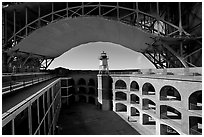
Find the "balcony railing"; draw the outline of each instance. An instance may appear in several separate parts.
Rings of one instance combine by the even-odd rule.
[[[173,101],[178,100],[179,101],[181,100],[177,97],[173,96],[160,96],[160,100],[165,101]]]
[[[195,105],[195,104],[190,103],[189,106],[190,108],[188,109],[193,110],[202,110],[202,104]]]
[[[192,128],[189,129],[189,134],[192,135],[202,135],[202,132],[194,129]]]
[[[13,92],[13,91],[23,88],[39,83],[53,78],[56,76],[47,75],[49,76],[45,76],[34,78],[29,79],[29,81],[24,79],[25,80],[16,80],[10,81],[10,82],[9,86],[3,87],[2,89],[2,93],[3,91],[2,95]]]
[[[127,87],[117,86],[116,85],[115,89],[127,89]]]

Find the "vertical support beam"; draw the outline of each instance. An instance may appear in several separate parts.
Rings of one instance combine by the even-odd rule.
[[[6,44],[7,43],[7,13],[4,9],[3,11],[3,44]],[[4,45],[6,46],[8,45]]]
[[[136,24],[139,25],[139,20],[138,22],[139,18],[139,13],[138,2],[136,2],[136,17],[137,15],[136,20]]]
[[[43,112],[44,116],[43,114],[44,120],[43,119],[44,132],[45,136],[46,134],[46,129],[45,116],[45,103],[44,94],[42,95],[43,101],[43,105],[42,103],[43,107]]]
[[[99,1],[99,16],[101,16],[101,3]]]
[[[68,9],[68,1],[66,4],[66,12],[68,18],[68,12],[69,14]]]
[[[46,68],[44,69],[47,69],[51,63],[52,63],[54,59],[50,59],[52,60],[47,64],[46,62]]]
[[[159,26],[159,2],[157,2],[157,7],[156,5],[157,9],[157,16],[156,14],[157,22],[157,29],[158,35],[160,35]]]
[[[52,1],[51,7],[52,5],[51,9],[52,9],[51,17],[51,21],[55,20],[54,19],[54,3]]]
[[[25,23],[26,29],[25,27],[26,31],[26,37],[28,33],[28,25],[27,27],[28,21],[28,8],[26,6],[25,13]]]
[[[14,37],[14,44],[16,41],[16,33],[15,35],[16,31],[16,10],[13,11],[14,19],[13,17],[14,23],[13,33]]]
[[[182,36],[182,24],[181,11],[181,2],[178,3],[179,13],[179,35]],[[180,42],[180,56],[183,57],[183,44],[184,43]]]
[[[40,23],[41,11],[40,5],[38,5],[38,28],[40,28],[41,24]]]
[[[39,97],[37,100],[37,116],[38,126],[40,124],[40,120],[39,107]],[[40,130],[39,128],[38,134],[40,135]]]
[[[47,68],[48,64],[48,59],[45,59],[46,63],[45,61],[46,65],[45,63],[45,68]]]
[[[182,34],[182,25],[181,12],[181,2],[178,3],[179,5],[178,9],[179,7],[179,33],[181,37]]]
[[[82,17],[84,14],[84,2],[82,2]]]
[[[12,122],[12,135],[15,135],[15,126],[14,121],[15,117],[14,117],[11,122]]]
[[[52,103],[53,101],[52,106],[51,108],[52,110],[51,109],[52,113],[53,118],[52,120],[53,128],[53,134],[55,130],[55,123],[54,122],[55,118],[54,107],[54,103],[55,99],[54,101],[55,96],[54,98],[54,92],[53,87],[51,88],[52,92],[51,91],[52,99]]]
[[[117,1],[117,20],[120,20],[119,11],[119,3]]]
[[[32,135],[32,115],[31,108],[31,104],[29,104],[28,109],[28,121],[29,131],[29,135]]]

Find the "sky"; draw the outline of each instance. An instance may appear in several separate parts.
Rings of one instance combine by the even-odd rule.
[[[94,43],[89,43],[78,46],[66,52],[54,60],[51,64],[48,69],[53,69],[58,67],[62,67],[73,70],[98,70],[99,68],[99,58],[102,51],[106,52],[109,59],[108,61],[109,69],[109,70],[128,69],[136,69],[141,68],[139,69],[155,68],[151,62],[147,59],[140,53],[124,47],[120,45],[107,42],[92,42]]]

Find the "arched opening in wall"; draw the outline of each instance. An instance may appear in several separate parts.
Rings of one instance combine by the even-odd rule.
[[[136,81],[132,81],[130,85],[130,91],[139,91],[139,86],[137,82]]]
[[[181,101],[181,96],[178,90],[175,88],[171,86],[165,86],[161,88],[160,93],[160,100],[165,101],[165,100],[172,101],[176,100]]]
[[[90,97],[89,95],[88,100],[88,102],[91,104],[95,104],[95,98],[94,97]]]
[[[86,94],[86,88],[84,87],[79,87],[79,94]]]
[[[161,105],[160,108],[160,118],[163,119],[178,119],[176,120],[181,119],[181,113],[179,111],[172,107],[165,105]]]
[[[143,114],[143,125],[156,125],[156,123],[154,119],[149,115],[145,114]]]
[[[156,113],[156,105],[152,100],[148,99],[143,99],[143,104],[142,109],[145,110],[149,110],[153,112],[154,113]]]
[[[74,86],[75,84],[75,83],[74,79],[70,78],[72,79],[68,79],[68,85],[70,86]]]
[[[202,135],[202,117],[190,116],[189,119],[189,134],[192,135]]]
[[[71,95],[71,97],[70,95],[68,99],[69,105],[74,104],[75,100],[75,96],[73,95]]]
[[[78,85],[86,85],[86,83],[85,79],[81,78],[80,78],[78,82]]]
[[[127,100],[127,96],[126,93],[119,91],[117,92],[115,92],[115,100],[127,101],[125,100]]]
[[[155,95],[155,90],[152,84],[150,83],[145,83],[142,88],[142,95]]]
[[[88,86],[95,86],[95,82],[94,79],[89,79],[88,84]]]
[[[93,95],[95,95],[95,89],[93,87],[89,87],[89,89],[88,94]]]
[[[116,103],[116,112],[127,112],[127,106],[121,103]]]
[[[160,135],[180,135],[176,130],[169,126],[164,124],[160,124]]]
[[[79,102],[81,102],[86,103],[87,101],[86,100],[86,96],[80,95],[79,96]]]
[[[138,110],[134,107],[131,107],[131,116],[140,116],[140,114]]]
[[[131,96],[131,104],[139,104],[139,97],[137,95],[133,94],[129,95]]]
[[[127,89],[126,83],[122,80],[117,80],[119,81],[116,81],[115,85],[115,89]]]
[[[69,87],[68,90],[68,95],[75,94],[75,88],[73,87]]]
[[[196,91],[191,94],[189,98],[189,110],[202,110],[202,90],[198,90],[200,91]]]

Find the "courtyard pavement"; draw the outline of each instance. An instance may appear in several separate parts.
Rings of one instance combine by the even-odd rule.
[[[78,103],[71,105],[72,106],[62,108],[59,117],[58,125],[60,126],[59,134],[64,135],[139,135],[139,132],[138,132],[133,128],[119,116],[114,112],[112,111],[104,111],[97,109],[95,105],[84,103]]]

